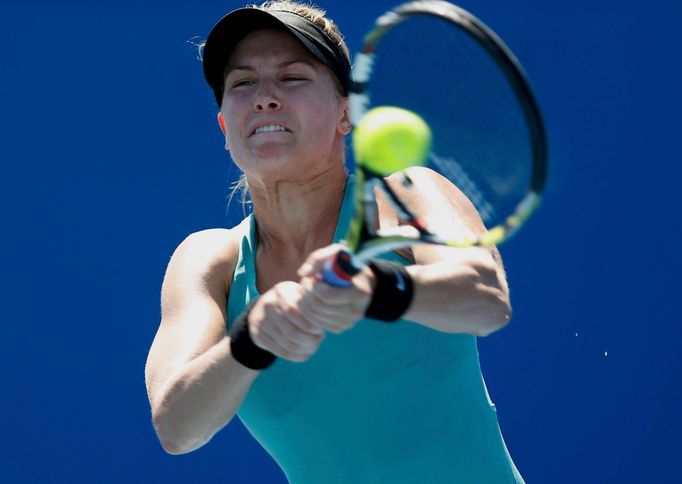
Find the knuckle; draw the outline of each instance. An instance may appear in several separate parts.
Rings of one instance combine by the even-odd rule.
[[[295,320],[295,322],[291,325],[299,332],[303,332],[303,333],[311,331],[310,330],[310,324],[306,319],[302,318]]]
[[[274,299],[283,297],[286,290],[285,285],[284,287],[283,283],[279,283],[272,287],[270,291],[268,291],[268,294],[271,295],[271,299]]]
[[[311,332],[306,332],[304,338],[305,342],[308,347],[313,347],[318,346],[320,342],[323,338],[324,336],[324,332],[320,331],[315,333]]]
[[[310,358],[314,352],[309,349],[310,348],[303,347],[299,345],[293,345],[295,346],[287,350],[285,358],[292,361],[303,362]]]
[[[303,354],[299,355],[296,355],[295,359],[293,361],[302,363],[308,361],[312,355],[313,354]]]
[[[308,338],[308,348],[318,348],[323,338],[323,336],[313,335],[314,336]]]
[[[284,359],[291,361],[298,361],[298,357],[296,354],[289,352],[282,352],[281,356],[280,354],[279,356]]]
[[[292,281],[283,281],[274,285],[269,292],[273,292],[278,298],[284,297],[292,292],[295,288],[296,284]]]
[[[312,342],[319,345],[324,339],[325,337],[325,333],[322,331],[318,332],[320,333],[316,333],[312,335]]]

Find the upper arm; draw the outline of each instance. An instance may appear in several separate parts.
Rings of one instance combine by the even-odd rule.
[[[172,374],[194,358],[200,355],[226,337],[226,307],[228,287],[237,257],[237,246],[230,231],[215,229],[192,234],[179,245],[170,261],[163,281],[161,299],[162,319],[148,356],[145,372],[149,397],[152,403],[162,386]]]
[[[424,221],[432,231],[447,239],[456,239],[469,238],[482,234],[486,228],[473,204],[460,189],[435,171],[422,167],[413,167],[407,170],[413,182],[413,188],[409,190],[403,187],[400,175],[391,175],[387,180],[390,186],[416,216]],[[499,287],[507,293],[506,277],[499,252],[496,247],[453,248],[426,244],[417,244],[410,249],[407,259],[419,264],[428,264],[446,260],[456,263],[466,263],[478,269],[491,271],[495,274]]]
[[[446,178],[431,169],[423,167],[412,167],[407,171],[413,183],[410,189],[405,188],[402,183],[402,176],[398,174],[391,175],[387,180],[389,185],[406,204],[412,213],[422,220],[437,233],[447,239],[458,239],[478,235],[485,231],[485,227],[475,207],[462,191]]]

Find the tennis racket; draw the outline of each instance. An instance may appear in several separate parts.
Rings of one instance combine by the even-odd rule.
[[[363,49],[355,58],[353,69],[353,86],[349,96],[352,122],[356,126],[368,111],[377,106],[394,106],[412,111],[424,119],[433,132],[433,144],[426,166],[447,178],[464,193],[476,208],[486,228],[481,234],[457,237],[445,236],[414,215],[408,202],[410,197],[399,198],[382,176],[357,163],[354,216],[345,239],[346,247],[325,268],[323,278],[334,286],[350,286],[350,279],[367,263],[381,253],[422,243],[458,247],[491,246],[502,243],[518,230],[539,205],[546,181],[548,158],[545,130],[539,109],[523,68],[512,52],[494,32],[470,13],[446,1],[426,0],[405,3],[381,15],[365,38]],[[376,209],[376,190],[381,192],[404,222],[400,227],[375,231]],[[408,174],[400,171],[405,194],[415,188]]]

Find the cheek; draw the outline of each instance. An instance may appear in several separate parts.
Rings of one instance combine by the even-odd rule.
[[[243,118],[244,108],[244,102],[232,97],[225,97],[220,109],[221,116],[223,116],[224,122],[228,135],[239,132],[240,127],[239,120]]]
[[[241,134],[244,128],[240,120],[243,118],[239,116],[238,106],[232,104],[228,106],[223,105],[221,112],[223,116],[225,128],[225,136],[227,148],[233,156],[239,152],[243,143]]]
[[[315,135],[319,137],[318,140],[332,140],[335,136],[337,132],[338,122],[337,122],[340,115],[339,110],[337,105],[325,104],[324,102],[314,103],[315,108],[310,118]]]

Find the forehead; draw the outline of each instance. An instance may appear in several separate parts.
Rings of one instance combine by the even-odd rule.
[[[238,42],[228,60],[226,67],[228,69],[235,65],[248,64],[267,57],[277,58],[283,60],[304,60],[314,64],[322,64],[292,35],[284,30],[272,29],[260,29],[252,32],[248,34]]]

